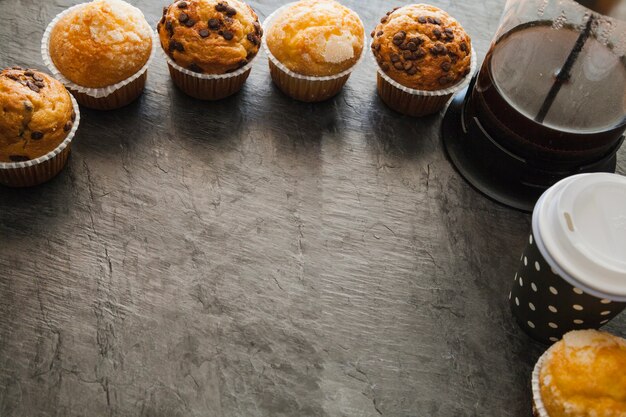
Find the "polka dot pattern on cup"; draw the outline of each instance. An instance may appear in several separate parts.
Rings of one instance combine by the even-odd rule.
[[[521,328],[533,337],[547,343],[560,340],[563,334],[569,331],[600,327],[626,308],[626,303],[619,303],[606,299],[598,298],[584,292],[581,288],[573,286],[553,269],[544,258],[535,242],[535,238],[531,233],[526,249],[521,255],[518,269],[514,275],[514,281],[509,297],[509,301],[513,314]]]

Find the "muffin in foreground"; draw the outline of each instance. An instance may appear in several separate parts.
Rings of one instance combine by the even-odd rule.
[[[430,114],[440,110],[450,98],[455,90],[450,88],[456,86],[471,73],[472,59],[471,40],[457,21],[444,11],[433,6],[422,4],[414,4],[395,9],[386,14],[371,34],[373,38],[371,49],[379,66],[378,79],[378,91],[383,101],[392,108],[402,113],[415,116]]]
[[[533,380],[535,400],[535,414],[539,417],[622,417],[626,415],[626,340],[607,333],[594,330],[570,331],[546,353],[540,360],[537,378]],[[541,398],[537,399],[537,390]]]
[[[333,0],[303,0],[283,7],[268,19],[266,26],[267,37],[266,44],[272,78],[279,88],[288,95],[302,101],[321,101],[330,98],[339,92],[349,77],[351,71],[359,61],[364,47],[364,30],[361,20],[355,12]]]
[[[121,0],[96,0],[90,3],[85,3],[67,10],[54,20],[47,43],[49,57],[56,70],[65,78],[77,86],[93,90],[106,89],[115,91],[99,100],[91,102],[81,94],[77,94],[78,101],[89,107],[108,109],[120,107],[129,103],[140,95],[145,85],[146,65],[152,53],[152,31],[140,10]]]
[[[180,0],[163,9],[163,16],[157,27],[161,45],[167,57],[171,76],[176,85],[189,95],[200,99],[215,100],[229,96],[240,90],[251,71],[251,62],[258,53],[263,33],[258,17],[252,8],[242,1],[236,0]]]
[[[0,183],[10,186],[32,186],[49,180],[61,170],[66,163],[70,148],[69,144],[75,132],[78,123],[77,114],[77,107],[63,84],[51,77],[36,70],[14,67],[0,72],[0,143]]]

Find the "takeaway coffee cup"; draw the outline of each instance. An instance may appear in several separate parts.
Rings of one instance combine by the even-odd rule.
[[[520,263],[509,298],[512,312],[520,326],[533,338],[546,343],[558,341],[567,331],[601,327],[626,308],[626,178],[617,174],[596,173],[572,176],[559,182],[545,192],[535,206],[532,218],[532,229],[527,246],[520,259]]]

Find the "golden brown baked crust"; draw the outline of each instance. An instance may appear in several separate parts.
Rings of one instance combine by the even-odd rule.
[[[356,64],[362,54],[364,41],[364,29],[361,21],[356,13],[333,0],[304,0],[296,3],[274,18],[271,27],[267,29],[267,45],[273,56],[290,70],[296,73],[309,76],[332,76],[349,69]]]
[[[257,16],[253,9],[240,0],[179,0],[164,9],[162,18],[157,27],[162,47],[167,54],[179,65],[194,72],[212,74],[222,74],[235,71],[245,65],[257,55],[261,43],[262,29]]]
[[[130,77],[139,71],[149,59],[152,48],[152,31],[140,10],[120,0],[96,0],[70,12],[61,18],[52,29],[49,44],[50,55],[57,69],[69,80],[81,86],[92,88],[100,88],[116,84]]]
[[[433,6],[422,4],[414,4],[395,9],[383,17],[371,35],[374,39],[372,43],[372,50],[381,69],[390,77],[402,85],[413,89],[433,91],[450,87],[457,83],[470,72],[471,60],[471,40],[457,21],[444,11]]]
[[[14,67],[0,72],[0,162],[19,162],[37,158],[46,154],[58,147],[68,135],[72,128],[75,115],[69,94],[61,83],[49,76],[35,70]]]
[[[539,379],[542,401],[550,417],[626,417],[626,340],[607,333],[591,330],[568,332],[560,342],[556,343],[541,368]]]

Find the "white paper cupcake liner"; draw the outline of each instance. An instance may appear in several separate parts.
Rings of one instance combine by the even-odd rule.
[[[548,413],[543,403],[541,395],[540,382],[540,374],[543,364],[551,354],[553,347],[550,347],[538,360],[534,367],[531,380],[531,384],[533,403],[533,412],[536,417],[549,417]]]
[[[113,85],[101,88],[90,88],[81,86],[67,79],[55,66],[49,52],[49,44],[51,32],[59,20],[68,13],[78,8],[83,7],[89,3],[82,3],[71,7],[58,14],[49,24],[46,29],[43,36],[41,46],[41,51],[43,62],[54,77],[61,82],[70,90],[87,95],[94,98],[103,98],[108,96],[136,80],[145,74],[156,51],[156,43],[160,41],[155,35],[151,27],[150,29],[152,36],[152,50],[149,58],[143,67],[136,73],[132,76],[120,82]]]
[[[470,70],[464,78],[456,84],[450,87],[443,89],[431,91],[414,89],[404,86],[391,78],[381,69],[371,48],[371,43],[369,44],[370,55],[375,62],[378,74],[388,83],[392,86],[408,94],[422,96],[428,96],[433,97],[451,95],[464,88],[470,83],[471,79],[475,72],[477,67],[477,57],[474,48],[472,47],[470,56],[471,60],[470,65]]]
[[[357,17],[361,25],[364,29],[363,49],[359,58],[352,67],[335,75],[327,76],[306,76],[292,71],[279,61],[271,52],[266,41],[266,36],[263,36],[262,43],[263,49],[271,62],[283,72],[287,75],[293,78],[314,82],[333,81],[350,75],[358,66],[362,61],[366,55],[364,50],[367,46],[367,37],[364,25],[357,13]],[[292,2],[284,5],[279,8],[272,13],[264,20],[263,25],[264,35],[267,33],[274,19],[286,9],[294,5],[297,2]]]
[[[259,54],[257,53],[247,64],[235,71],[223,74],[214,74],[198,73],[187,69],[177,64],[165,51],[161,45],[160,49],[163,56],[168,64],[176,70],[184,74],[198,79],[207,80],[220,80],[237,77],[243,74],[251,69],[256,58]],[[160,45],[160,38],[158,41]]]
[[[55,149],[44,155],[31,160],[18,162],[0,162],[0,178],[5,185],[14,186],[36,185],[51,178],[59,172],[65,164],[70,145],[74,138],[80,123],[80,111],[79,106],[75,98],[69,93],[73,108],[76,116],[72,128],[66,137]],[[62,160],[54,161],[57,157],[63,156]],[[40,170],[37,168],[44,167]]]

